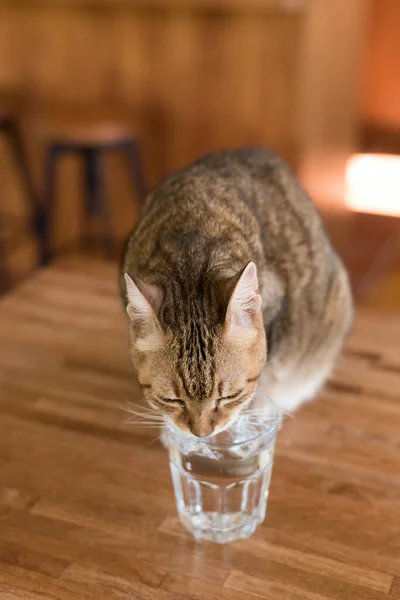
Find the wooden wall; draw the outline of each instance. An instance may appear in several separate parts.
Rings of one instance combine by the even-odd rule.
[[[298,54],[301,11],[288,12],[275,9],[245,13],[227,10],[177,10],[172,6],[143,8],[121,7],[88,8],[73,3],[71,8],[39,3],[35,9],[16,3],[0,12],[0,86],[22,86],[31,100],[63,102],[81,105],[95,103],[124,105],[139,128],[144,144],[149,178],[152,185],[168,170],[179,167],[209,149],[227,145],[270,143],[289,158],[295,161],[298,145],[296,125]]]
[[[66,104],[82,111],[100,105],[136,124],[142,143],[147,177],[150,185],[155,185],[168,171],[178,168],[211,149],[250,144],[270,145],[283,155],[303,176],[307,186],[321,199],[325,193],[340,205],[344,162],[353,147],[356,123],[355,104],[366,0],[333,0],[62,0],[0,0],[0,90],[22,90],[26,137],[39,191],[42,183],[42,149],[31,126],[38,108]],[[60,207],[55,234],[56,239],[65,241],[77,235],[81,192],[79,164],[73,159],[66,159],[61,166],[58,193]],[[114,226],[119,237],[124,236],[138,215],[123,162],[115,157],[107,162],[108,185],[112,193]],[[0,166],[4,195],[13,207],[22,203],[12,168],[4,147],[0,145]]]
[[[13,2],[0,2],[0,88],[23,90],[24,101],[23,116],[35,114],[37,107],[62,104],[83,110],[100,105],[136,125],[142,144],[148,182],[152,187],[169,171],[180,167],[211,149],[248,144],[271,144],[294,164],[298,156],[298,132],[296,127],[298,52],[302,10],[283,10],[267,0],[263,9],[239,10],[233,5],[223,9],[199,8],[195,3],[123,2],[26,2],[17,0]],[[63,243],[75,237],[78,230],[81,191],[79,165],[75,159],[66,159],[61,166],[55,237]],[[108,186],[112,193],[114,227],[119,237],[124,236],[135,220],[137,209],[123,162],[114,156],[107,162]],[[33,129],[28,122],[26,133],[39,190],[42,178],[42,153]],[[14,190],[9,192],[14,204],[20,198]],[[13,169],[3,151],[2,163]],[[2,179],[9,179],[8,171]]]
[[[400,0],[374,0],[372,8],[367,40],[364,67],[364,78],[361,99],[361,118],[365,124],[373,125],[400,130]]]

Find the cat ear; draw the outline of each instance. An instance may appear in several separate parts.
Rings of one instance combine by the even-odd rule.
[[[249,262],[239,277],[230,297],[226,314],[226,322],[227,332],[229,336],[241,336],[255,332],[255,323],[261,312],[261,306],[262,302],[258,287],[257,269],[255,263]]]
[[[161,305],[162,297],[162,291],[155,285],[143,282],[137,278],[125,273],[124,276],[126,283],[127,296],[128,302],[126,310],[130,320],[137,334],[137,338],[147,338],[152,337],[154,342],[157,334],[161,333],[161,328],[156,314]]]

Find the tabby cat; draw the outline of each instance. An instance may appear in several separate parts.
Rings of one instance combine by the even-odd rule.
[[[346,272],[330,243],[317,210],[283,161],[270,150],[254,148],[212,153],[169,177],[147,197],[141,219],[127,241],[122,264],[120,285],[128,316],[131,359],[150,406],[173,420],[177,426],[198,436],[206,436],[227,426],[243,408],[249,406],[258,386],[285,411],[292,411],[304,401],[313,397],[326,380],[340,351],[352,322],[352,299]]]

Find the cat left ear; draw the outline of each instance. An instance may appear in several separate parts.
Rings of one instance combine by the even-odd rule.
[[[229,301],[226,316],[226,323],[228,335],[235,335],[242,336],[246,334],[253,333],[255,329],[255,323],[261,312],[261,306],[262,302],[258,287],[257,269],[255,263],[249,262],[241,274],[234,288]]]
[[[162,298],[162,291],[155,285],[143,282],[137,278],[125,273],[124,278],[125,278],[128,303],[126,310],[130,320],[142,338],[160,328],[159,323],[156,315],[161,304]]]

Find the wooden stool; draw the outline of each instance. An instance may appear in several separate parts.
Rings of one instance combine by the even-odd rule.
[[[9,109],[0,107],[0,133],[6,137],[18,169],[27,204],[28,218],[29,224],[40,240],[43,234],[43,222],[36,197],[28,165],[27,157],[24,149],[16,115]],[[3,216],[0,210],[0,294],[7,291],[12,287],[11,275],[7,266],[6,254],[1,233],[4,227]]]
[[[86,217],[100,217],[102,222],[102,231],[103,253],[106,258],[111,258],[115,250],[114,240],[112,235],[109,208],[106,196],[104,164],[104,153],[117,151],[122,153],[125,157],[139,201],[143,201],[146,193],[145,180],[141,162],[138,139],[136,133],[126,124],[114,120],[91,117],[87,119],[67,117],[50,120],[40,130],[45,142],[44,199],[44,206],[45,224],[42,247],[42,264],[48,264],[53,257],[50,242],[55,206],[55,194],[56,168],[58,159],[67,154],[78,154],[84,162],[85,174],[85,204],[84,208]]]

